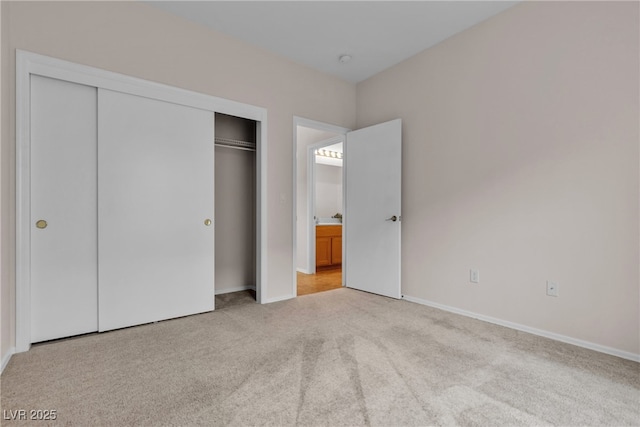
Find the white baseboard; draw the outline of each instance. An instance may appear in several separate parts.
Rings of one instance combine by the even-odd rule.
[[[270,303],[282,301],[292,299],[296,297],[295,295],[287,295],[285,296],[268,299],[265,300],[264,303]]]
[[[555,333],[530,327],[525,325],[503,320],[457,308],[406,295],[401,297],[408,301],[435,308],[472,318],[480,320],[547,338],[581,347],[633,361],[640,362],[640,355],[590,342]]]
[[[215,291],[215,295],[227,294],[228,293],[243,291],[248,290],[254,290],[255,292],[255,286],[250,286],[246,285],[248,286],[240,286],[222,289],[216,289]]]
[[[296,271],[304,274],[313,274],[310,270],[299,268],[297,268]]]
[[[12,346],[9,350],[4,356],[2,359],[0,367],[0,374],[2,373],[8,364],[12,356],[15,352],[15,350]]]

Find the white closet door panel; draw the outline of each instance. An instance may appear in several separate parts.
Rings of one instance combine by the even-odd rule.
[[[31,75],[31,319],[31,343],[96,331],[98,319],[97,306],[97,157],[96,88],[44,77]],[[35,227],[39,219],[47,222],[46,228]]]
[[[99,114],[99,157],[98,171],[99,193],[99,327],[102,331],[213,310],[214,306],[214,227],[205,225],[206,218],[213,220],[214,204],[214,116],[211,112],[146,98],[101,89],[98,96]]]

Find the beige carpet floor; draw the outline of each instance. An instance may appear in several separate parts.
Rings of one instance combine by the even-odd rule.
[[[316,426],[363,425],[392,426],[417,425],[507,426],[526,425],[609,426],[640,425],[640,364],[407,302],[399,301],[347,289],[339,289],[266,305],[253,304],[247,295],[227,296],[215,312],[35,346],[29,352],[14,355],[1,378],[1,404],[4,419],[14,410],[57,410],[56,422],[2,421],[2,425],[147,426],[178,425],[312,425]]]

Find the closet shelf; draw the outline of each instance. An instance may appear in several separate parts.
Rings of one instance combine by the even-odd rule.
[[[215,137],[215,145],[251,151],[256,151],[256,142],[251,142],[233,139],[220,137]]]

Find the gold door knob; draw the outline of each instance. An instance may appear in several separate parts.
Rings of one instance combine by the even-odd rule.
[[[46,228],[48,224],[47,223],[45,220],[38,220],[36,223],[36,227],[40,229],[42,229]]]
[[[206,226],[210,226],[212,222],[210,219],[205,219],[204,224]]]

